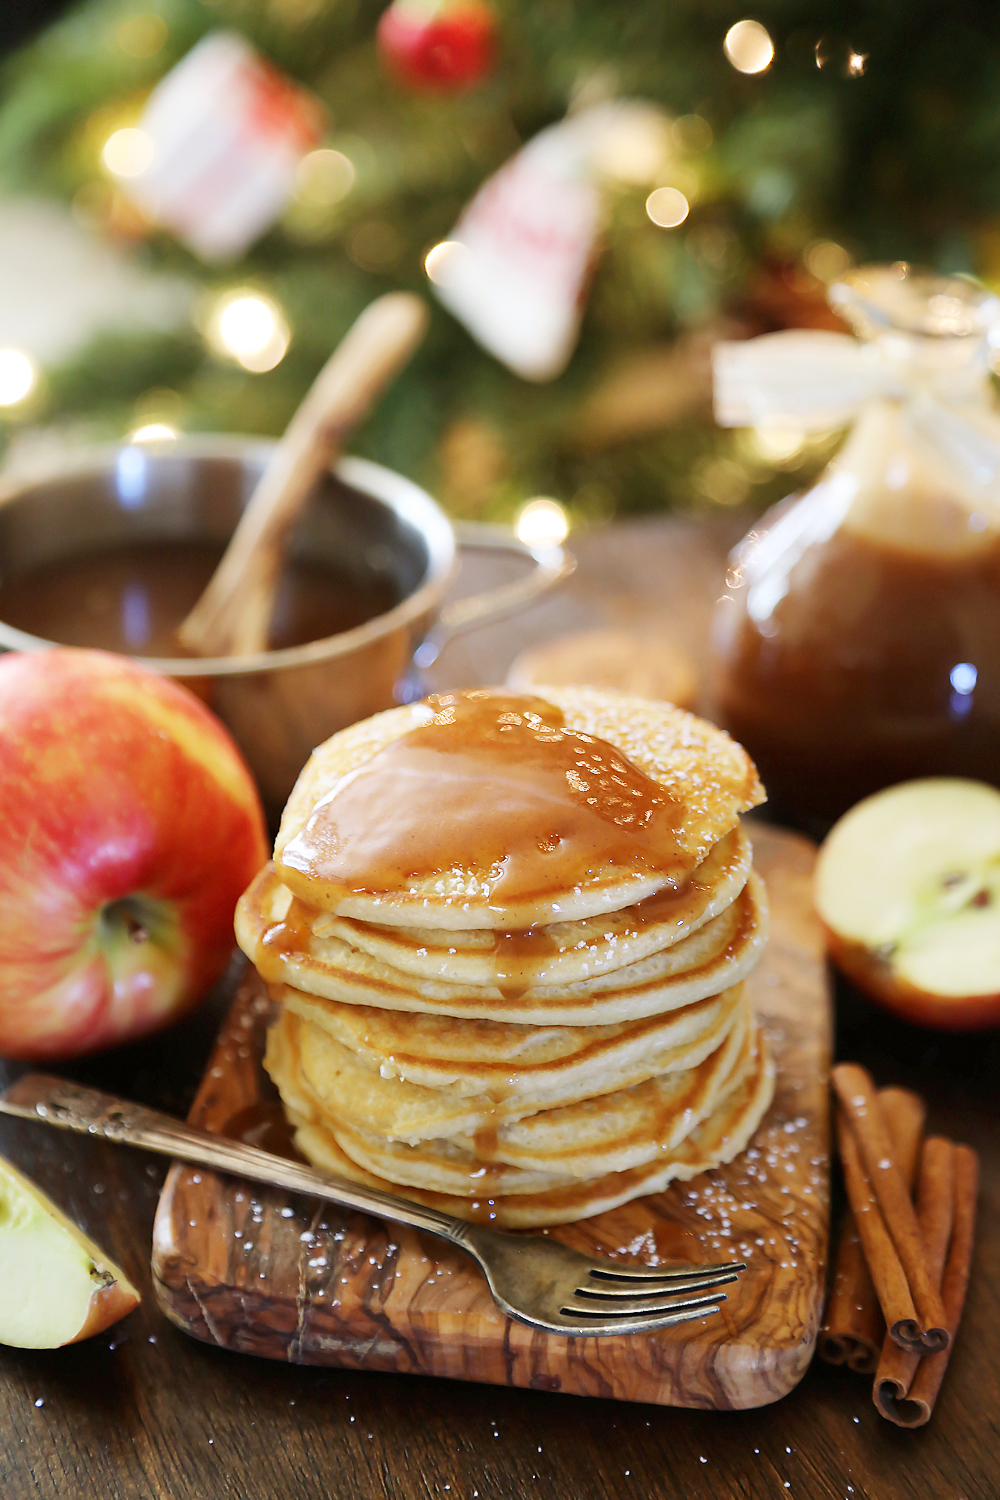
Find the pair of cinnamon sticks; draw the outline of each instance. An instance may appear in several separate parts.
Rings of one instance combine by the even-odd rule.
[[[875,1376],[873,1399],[881,1414],[900,1426],[915,1427],[928,1422],[943,1377],[963,1307],[971,1266],[978,1185],[978,1160],[973,1150],[940,1137],[923,1138],[925,1108],[918,1096],[900,1088],[876,1091],[868,1073],[855,1064],[838,1065],[831,1078],[838,1102],[837,1132],[849,1207],[843,1224],[818,1352],[823,1358]]]

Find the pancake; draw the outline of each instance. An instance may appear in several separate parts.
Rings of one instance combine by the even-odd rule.
[[[300,1065],[297,1079],[317,1118],[358,1165],[401,1186],[476,1198],[488,1181],[492,1195],[541,1191],[533,1182],[592,1178],[641,1166],[673,1150],[752,1069],[755,1056],[754,1025],[744,1009],[723,1044],[696,1068],[651,1079],[639,1086],[506,1123],[494,1122],[471,1137],[451,1136],[410,1143],[386,1138],[370,1128],[347,1121],[338,1108],[329,1111],[319,1106],[306,1069]]]
[[[559,921],[576,921],[619,910],[685,880],[763,793],[753,764],[742,748],[716,727],[667,704],[586,688],[544,688],[544,699],[511,699],[477,690],[440,700],[451,707],[422,703],[388,711],[337,733],[313,752],[288,801],[274,850],[280,878],[310,907],[384,926],[519,930]],[[507,717],[499,729],[515,731],[540,760],[545,745],[578,768],[544,778],[528,755],[514,752],[514,742],[475,740],[476,757],[443,754],[420,738],[473,710]],[[602,828],[609,853],[601,860],[569,860],[570,835],[537,832],[568,818],[574,829],[586,824],[589,837]],[[641,858],[648,829],[669,825],[670,861]],[[427,845],[446,831],[456,838],[446,864],[426,865]],[[384,870],[377,880],[350,876],[353,826],[363,851],[358,868]],[[504,889],[521,854],[538,875],[535,882]],[[521,830],[520,845],[489,844],[484,827],[494,840]],[[351,825],[347,810],[354,807],[358,824]],[[417,861],[408,874],[400,860]]]
[[[430,1090],[451,1090],[461,1098],[481,1098],[497,1104],[528,1099],[543,1107],[643,1081],[647,1077],[695,1064],[716,1047],[731,1024],[742,991],[738,985],[692,1005],[652,1017],[601,1027],[525,1026],[514,1023],[424,1015],[348,1005],[311,996],[284,986],[271,986],[271,995],[288,1011],[319,1027],[384,1079],[398,1079]]]
[[[688,1180],[734,1159],[748,1144],[772,1100],[774,1089],[774,1065],[765,1039],[760,1034],[754,1068],[742,1084],[721,1100],[709,1116],[672,1152],[639,1168],[594,1179],[553,1186],[543,1192],[501,1196],[487,1189],[479,1199],[407,1188],[403,1195],[454,1216],[507,1229],[526,1229],[577,1221],[614,1208],[643,1195],[663,1191],[672,1180]],[[297,1099],[286,1095],[286,1107],[299,1149],[318,1169],[390,1193],[399,1193],[399,1186],[359,1166],[342,1149],[328,1130],[315,1120],[306,1101]]]
[[[753,854],[745,833],[738,827],[721,839],[678,892],[657,893],[642,903],[598,917],[505,933],[484,929],[451,930],[378,926],[324,912],[316,915],[310,928],[317,937],[335,937],[397,970],[420,977],[480,985],[497,984],[542,986],[577,982],[624,967],[684,939],[727,908],[746,884]]]
[[[747,1006],[740,986],[666,1019],[608,1028],[529,1028],[370,1012],[374,1035],[366,1034],[361,1050],[352,1047],[359,1034],[350,1024],[358,1008],[342,1007],[332,1015],[330,1004],[286,990],[275,996],[283,1001],[282,1013],[269,1038],[266,1065],[282,1071],[284,1056],[293,1056],[301,1079],[319,1109],[337,1115],[344,1123],[411,1144],[438,1137],[467,1134],[637,1085],[660,1074],[688,1074],[720,1047]],[[384,1048],[407,1040],[424,1054],[386,1053]],[[435,1042],[459,1056],[447,1063],[434,1058]],[[412,1024],[380,1032],[379,1016]],[[510,1039],[510,1055],[503,1061],[503,1039]],[[433,1027],[428,1037],[419,1036],[420,1028]],[[449,1037],[455,1029],[466,1035]]]
[[[334,938],[317,938],[307,925],[285,921],[293,898],[271,867],[266,866],[237,904],[236,933],[239,944],[266,981],[338,1001],[381,1008],[533,1024],[597,1026],[632,1020],[688,1005],[738,983],[752,969],[766,940],[767,912],[763,883],[752,874],[738,897],[728,908],[682,941],[625,968],[570,984],[505,991],[496,985],[478,986],[420,979],[394,969]]]

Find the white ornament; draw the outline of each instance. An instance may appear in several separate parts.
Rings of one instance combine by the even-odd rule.
[[[141,172],[122,174],[121,188],[152,221],[171,232],[207,263],[237,258],[274,223],[291,194],[297,165],[319,140],[323,125],[322,109],[312,96],[264,61],[244,39],[231,33],[217,32],[206,36],[161,82],[151,96],[137,128],[149,142],[148,163]]]
[[[604,214],[600,181],[616,131],[625,139],[638,123],[663,118],[652,106],[629,100],[592,106],[542,131],[485,183],[460,218],[448,240],[428,254],[427,269],[439,298],[487,349],[525,379],[551,380],[566,367],[577,341],[585,291]]]

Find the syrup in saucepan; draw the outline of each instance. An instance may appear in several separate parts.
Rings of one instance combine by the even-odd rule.
[[[128,655],[169,658],[179,655],[173,633],[199,598],[222,556],[222,543],[157,540],[97,549],[31,567],[0,578],[0,621],[38,637],[72,646],[94,647]],[[355,627],[393,608],[400,601],[391,583],[381,578],[360,579],[331,565],[295,559],[286,565],[276,596],[270,641],[273,650],[326,638]]]

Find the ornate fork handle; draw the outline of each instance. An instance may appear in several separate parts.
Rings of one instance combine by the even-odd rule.
[[[253,1146],[205,1131],[153,1110],[53,1076],[29,1073],[9,1087],[0,1098],[0,1111],[140,1148],[293,1191],[322,1197],[339,1204],[426,1231],[475,1254],[469,1239],[470,1225],[434,1209],[333,1175],[326,1175]]]

